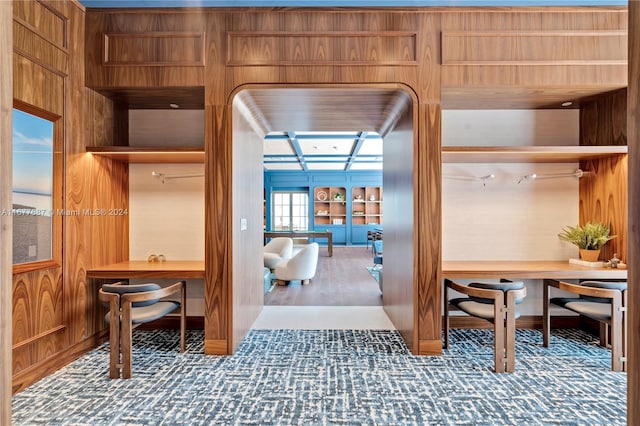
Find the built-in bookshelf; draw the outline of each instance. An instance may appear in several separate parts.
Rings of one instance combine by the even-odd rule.
[[[343,187],[316,187],[314,190],[314,225],[346,225],[346,189]]]
[[[376,186],[374,187],[352,187],[352,208],[351,213],[352,225],[382,225],[382,187]]]

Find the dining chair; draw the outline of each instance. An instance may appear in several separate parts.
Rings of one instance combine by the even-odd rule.
[[[450,345],[449,339],[450,317],[451,307],[455,307],[469,315],[489,321],[494,325],[494,367],[496,372],[513,372],[515,368],[515,338],[516,320],[520,315],[516,308],[526,297],[526,288],[522,281],[512,281],[503,279],[500,283],[486,283],[476,282],[464,285],[445,278],[444,296],[445,314],[444,322],[445,336],[444,348],[448,349]],[[449,289],[454,290],[468,297],[449,299]]]
[[[159,319],[178,309],[180,310],[180,351],[184,352],[186,348],[185,336],[186,332],[186,281],[179,281],[166,287],[162,287],[155,283],[139,284],[128,284],[121,282],[103,285],[99,292],[99,300],[108,303],[109,311],[105,316],[105,320],[109,323],[110,335],[110,379],[119,378],[121,371],[123,379],[132,378],[132,329],[140,325]],[[160,299],[177,293],[180,293],[180,301]]]
[[[544,279],[543,284],[543,347],[549,347],[550,341],[550,305],[554,305],[574,312],[596,321],[600,324],[600,346],[611,348],[611,370],[616,371],[626,371],[627,363],[627,281],[596,281],[590,280],[575,284],[552,279]],[[550,297],[550,291],[551,287],[579,296],[577,297]]]

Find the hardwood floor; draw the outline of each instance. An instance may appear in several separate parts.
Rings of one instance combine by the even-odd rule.
[[[373,265],[373,257],[370,249],[363,246],[338,247],[334,246],[332,257],[328,257],[327,252],[321,248],[318,263],[317,273],[309,285],[302,286],[299,281],[295,281],[286,286],[274,286],[272,290],[265,295],[265,305],[304,306],[382,306],[382,300],[377,281],[370,274],[366,268]]]

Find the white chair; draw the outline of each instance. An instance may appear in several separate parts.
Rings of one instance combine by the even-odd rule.
[[[286,282],[294,280],[301,280],[303,285],[309,284],[311,278],[315,276],[317,267],[319,248],[318,243],[311,243],[302,248],[297,254],[290,259],[280,262],[275,269],[275,276],[279,281],[279,285],[282,281]]]
[[[293,239],[286,237],[274,237],[264,247],[264,266],[272,270],[282,261],[286,259],[290,259],[292,257],[293,243]]]

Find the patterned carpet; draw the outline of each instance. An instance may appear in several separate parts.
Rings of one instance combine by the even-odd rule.
[[[510,374],[492,373],[492,333],[488,330],[452,330],[452,348],[439,357],[412,356],[396,331],[305,330],[252,330],[233,356],[203,356],[203,332],[189,332],[187,353],[179,354],[176,331],[134,331],[134,379],[111,381],[108,377],[108,344],[103,345],[13,397],[13,425],[434,425],[621,425],[626,423],[626,374],[610,372],[610,352],[595,345],[591,336],[572,330],[559,330],[552,335],[551,348],[543,348],[541,332],[533,330],[517,330],[517,372]]]

